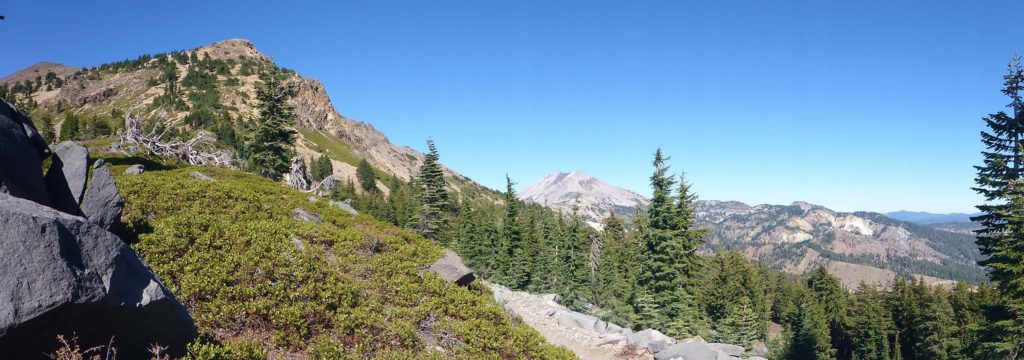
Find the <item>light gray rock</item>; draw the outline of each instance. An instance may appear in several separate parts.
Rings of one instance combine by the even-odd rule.
[[[170,347],[171,354],[183,354],[186,344],[196,333],[193,322],[185,309],[161,283],[131,248],[114,235],[80,217],[69,215],[30,201],[0,193],[0,260],[0,293],[0,354],[12,358],[36,357],[57,348],[56,335],[76,336],[83,348],[107,344],[112,339],[119,356],[125,358],[146,358],[146,347],[154,343]]]
[[[654,329],[646,329],[636,333],[631,337],[627,335],[628,344],[634,345],[639,349],[646,349],[652,353],[655,353],[662,350],[675,343],[674,339]]]
[[[554,309],[549,309],[545,310],[544,314],[546,317],[550,317],[556,314],[558,312]]]
[[[625,329],[613,323],[608,322],[606,328],[605,327],[606,333],[615,333],[622,334]]]
[[[42,160],[50,155],[50,151],[46,144],[35,130],[30,119],[4,101],[0,99],[0,193],[5,193],[17,197],[30,200],[40,204],[50,206],[51,202],[45,185],[43,181]]]
[[[124,172],[125,175],[139,175],[145,172],[145,166],[142,164],[136,164],[129,166]]]
[[[318,223],[322,222],[321,216],[317,214],[302,208],[297,208],[293,210],[293,217],[297,220],[308,222],[313,222]]]
[[[57,145],[51,160],[51,164],[44,179],[51,202],[51,207],[63,212],[75,215],[80,215],[81,211],[79,207],[88,177],[88,164],[89,158],[88,151],[85,147],[70,141],[66,141]]]
[[[457,253],[450,250],[445,250],[443,257],[429,267],[428,271],[434,273],[439,277],[447,282],[462,286],[467,286],[475,280],[475,274],[463,262]]]
[[[604,335],[600,338],[598,340],[595,344],[596,346],[613,345],[621,343],[625,341],[625,337],[622,334],[613,333]]]
[[[213,182],[217,182],[217,180],[201,172],[197,171],[194,171],[190,173],[191,177],[197,180],[204,181]]]
[[[90,222],[108,230],[112,229],[119,222],[125,203],[115,183],[111,173],[103,159],[98,159],[94,165],[93,173],[81,205],[82,213],[88,218]]]
[[[722,343],[710,343],[709,346],[714,349],[731,356],[741,356],[746,350],[742,347],[737,345]]]
[[[661,360],[678,359],[681,360],[725,360],[728,356],[712,348],[707,343],[691,342],[677,344],[670,346],[663,350],[654,353],[654,360]]]
[[[564,312],[559,314],[555,315],[558,323],[560,327],[576,329],[580,328],[580,325],[575,318],[568,313]]]
[[[352,199],[347,199],[343,201],[337,201],[331,200],[329,203],[330,206],[338,208],[343,210],[353,215],[359,215],[358,211],[352,207],[351,202],[352,204]]]
[[[559,303],[561,299],[560,295],[556,294],[541,294],[540,297],[546,301],[549,302],[557,304]]]
[[[765,358],[760,356],[752,356],[750,357],[749,357],[745,360],[769,360]]]
[[[576,312],[568,312],[569,315],[575,319],[581,329],[594,332],[604,333],[598,330],[599,326],[603,329],[604,326],[603,321],[594,316],[583,314]]]

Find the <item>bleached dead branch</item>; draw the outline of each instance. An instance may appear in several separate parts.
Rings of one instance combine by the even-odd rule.
[[[215,144],[216,138],[214,134],[205,130],[200,130],[191,140],[183,140],[179,138],[167,139],[170,128],[164,121],[159,120],[152,129],[147,132],[142,128],[140,119],[129,114],[125,118],[125,128],[118,130],[119,141],[115,144],[114,148],[126,153],[137,152],[146,152],[154,155],[179,158],[193,165],[217,166],[235,169],[233,156],[231,151],[217,148]]]

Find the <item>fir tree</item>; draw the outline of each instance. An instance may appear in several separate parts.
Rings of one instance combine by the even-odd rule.
[[[669,158],[664,156],[660,148],[656,151],[653,163],[655,170],[651,178],[653,194],[648,210],[648,225],[642,236],[642,241],[640,257],[642,261],[637,285],[650,294],[658,311],[655,318],[638,317],[638,322],[641,326],[664,329],[677,315],[675,310],[669,306],[682,291],[692,294],[694,290],[694,278],[699,268],[700,261],[694,251],[701,241],[702,231],[694,229],[692,215],[692,202],[694,198],[685,183],[680,186],[681,193],[677,196],[673,194],[674,179],[668,175],[669,166],[665,163]]]
[[[59,141],[77,140],[79,129],[79,118],[70,112],[65,115],[65,120],[61,123]]]
[[[830,332],[830,336],[832,347],[837,350],[837,356],[842,359],[846,359],[850,357],[851,346],[849,337],[847,333],[849,328],[847,316],[848,292],[838,279],[830,274],[824,267],[818,267],[811,275],[807,282],[808,287],[818,304],[822,305]]]
[[[633,285],[635,281],[635,275],[637,247],[632,237],[626,234],[623,223],[613,212],[606,220],[601,236],[603,240],[603,249],[599,258],[594,282],[596,290],[594,296],[599,306],[609,314],[607,318],[613,322],[621,325],[631,327],[634,320],[633,310],[629,305],[632,301]]]
[[[523,242],[523,235],[519,223],[519,205],[513,188],[514,182],[506,175],[507,184],[505,195],[505,214],[502,226],[501,241],[498,254],[494,260],[496,266],[495,273],[496,280],[513,289],[524,289],[529,281],[529,260]]]
[[[753,344],[761,339],[760,333],[761,325],[759,316],[755,314],[750,298],[746,296],[742,296],[737,304],[730,313],[721,323],[718,340],[722,342],[739,345],[747,349],[752,348]]]
[[[446,230],[448,222],[447,214],[450,205],[446,182],[439,160],[439,155],[433,140],[427,139],[428,150],[417,180],[420,197],[420,210],[418,215],[417,224],[414,229],[425,237],[434,240],[440,240],[440,235]]]
[[[831,347],[830,331],[823,308],[812,298],[808,298],[801,304],[798,316],[798,322],[788,349],[784,358],[790,360],[830,360],[835,359],[836,350]]]
[[[329,157],[325,154],[322,154],[310,163],[310,174],[311,180],[318,183],[322,181],[333,174],[333,165]]]
[[[1002,335],[995,338],[986,338],[983,348],[988,357],[1014,358],[1024,356],[1024,284],[1021,280],[1024,275],[1024,194],[1021,183],[1024,172],[1022,152],[1024,148],[1024,101],[1021,94],[1024,89],[1024,69],[1019,55],[1010,61],[1002,92],[1011,100],[1008,106],[1010,113],[1000,111],[983,118],[989,130],[981,132],[982,141],[986,148],[982,153],[984,164],[976,167],[977,173],[975,190],[985,198],[986,203],[977,207],[982,214],[971,219],[982,224],[982,228],[976,231],[980,252],[988,258],[979,262],[990,269],[988,275],[1006,297],[1005,309],[990,310],[989,322],[1000,328]]]
[[[890,315],[884,306],[883,299],[875,287],[861,283],[854,295],[850,312],[851,316],[850,323],[852,346],[852,358],[860,360],[889,360],[891,355],[890,348],[890,339],[892,331],[892,324]]]
[[[376,175],[371,165],[366,159],[362,159],[358,164],[356,172],[357,178],[359,181],[360,186],[364,191],[371,192],[379,191],[376,185],[377,179]]]
[[[261,81],[257,90],[257,99],[259,103],[259,118],[252,138],[248,146],[248,166],[250,170],[260,175],[273,180],[278,180],[290,168],[291,149],[294,143],[296,132],[290,128],[294,123],[295,116],[292,107],[287,102],[287,98],[292,92],[292,84],[285,81],[285,74],[279,71],[269,71],[260,74]]]

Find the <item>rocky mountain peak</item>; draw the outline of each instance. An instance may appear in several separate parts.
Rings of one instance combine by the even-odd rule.
[[[228,39],[208,45],[197,48],[197,55],[201,57],[207,54],[213,59],[218,59],[253,60],[270,62],[272,59],[257,50],[255,46],[251,41],[244,39]]]
[[[647,199],[635,192],[612,185],[593,177],[581,170],[552,173],[525,188],[518,196],[524,201],[546,205],[565,212],[570,212],[577,203],[578,198],[579,213],[587,222],[596,227],[609,215],[614,212],[621,215],[630,214],[637,204],[644,206],[648,203]]]

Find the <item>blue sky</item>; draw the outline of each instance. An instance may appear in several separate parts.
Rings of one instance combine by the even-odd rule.
[[[981,116],[1000,110],[1007,101],[999,92],[1008,58],[1024,48],[1024,39],[1013,15],[1024,11],[1024,3],[1013,1],[576,1],[339,1],[335,2],[183,1],[179,2],[0,0],[0,33],[6,49],[0,57],[0,73],[7,74],[42,60],[85,66],[151,53],[190,48],[228,38],[246,38],[282,65],[321,80],[342,114],[373,124],[397,143],[423,149],[427,136],[435,138],[445,164],[486,185],[501,188],[506,172],[523,187],[550,172],[580,169],[613,183],[648,195],[651,153],[660,145],[672,156],[673,170],[685,170],[701,198],[784,204],[801,199],[840,210],[923,210],[936,212],[971,211],[980,198],[971,191],[974,164],[979,163]]]

